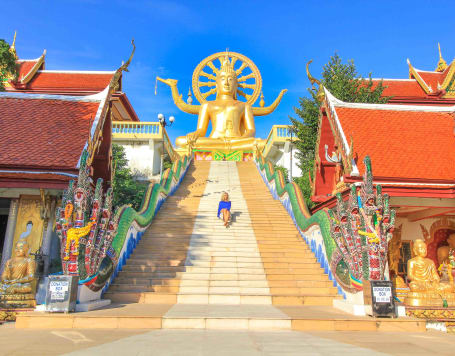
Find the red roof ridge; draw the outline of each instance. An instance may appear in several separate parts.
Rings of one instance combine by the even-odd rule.
[[[34,76],[40,67],[44,64],[46,53],[46,49],[44,49],[43,53],[40,57],[32,61],[36,61],[35,65],[32,67],[30,71],[21,78],[18,78],[18,81],[22,84],[27,84]]]
[[[76,74],[113,74],[117,71],[99,71],[79,70],[38,70],[38,73],[57,73]]]
[[[370,80],[375,81],[407,81],[416,81],[415,79],[411,78],[373,78]]]
[[[324,87],[324,91],[328,102],[335,107],[356,108],[360,109],[377,110],[400,111],[406,111],[429,112],[442,112],[455,113],[455,105],[447,106],[435,106],[419,105],[385,104],[356,103],[350,103],[342,101],[338,99],[325,88]]]
[[[337,131],[340,137],[344,151],[345,151],[346,157],[352,157],[353,152],[351,152],[351,146],[349,145],[345,134],[340,121],[336,112],[335,105],[337,103],[344,103],[336,98],[324,87],[323,87],[325,94],[326,102],[328,103],[330,112],[333,116],[336,127],[336,131]],[[356,163],[354,159],[351,160],[352,169],[350,173],[351,176],[359,176],[359,170]]]
[[[84,96],[57,95],[55,94],[40,94],[28,93],[14,92],[10,91],[0,92],[0,98],[22,99],[31,100],[56,100],[67,101],[90,102],[99,102],[103,101],[106,97],[109,91],[109,85],[104,90],[98,93]]]

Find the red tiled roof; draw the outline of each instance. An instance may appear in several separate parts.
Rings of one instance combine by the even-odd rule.
[[[37,63],[38,63],[39,59],[34,60],[18,61],[16,63],[17,72],[17,76],[18,80],[20,80],[28,74]]]
[[[383,92],[383,96],[390,96],[395,97],[393,96],[404,97],[427,97],[425,92],[416,80],[402,80],[384,79],[382,85],[386,87]],[[374,80],[375,83],[380,81],[378,80]]]
[[[425,71],[419,70],[414,68],[415,70],[420,76],[423,80],[433,91],[434,92],[438,90],[438,84],[442,85],[449,71],[452,64],[451,64],[442,72],[436,72]]]
[[[15,179],[34,180],[32,181],[39,180],[43,180],[62,181],[67,182],[73,179],[77,179],[77,177],[74,177],[57,174],[47,173],[37,173],[39,174],[28,172],[10,172],[0,171],[0,179]]]
[[[443,82],[444,78],[443,73],[437,72],[430,72],[420,71],[416,70],[417,72],[423,80],[427,85],[429,88],[430,86],[433,92],[434,92],[438,90],[438,83],[440,86]]]
[[[92,121],[95,117],[100,103],[99,101],[92,102],[72,100],[59,100],[57,96],[46,96],[53,99],[47,99],[27,98],[27,93],[19,97],[0,96],[0,167],[24,167],[66,169],[75,169],[88,137]]]
[[[99,92],[106,88],[113,76],[114,72],[101,73],[93,72],[95,73],[81,72],[64,72],[42,71],[38,71],[32,80],[28,84],[27,89],[72,89]]]
[[[455,180],[455,155],[454,114],[453,107],[448,108],[447,112],[428,111],[420,110],[416,106],[416,111],[392,110],[375,109],[373,104],[370,109],[355,107],[340,107],[334,106],[345,136],[348,140],[352,135],[354,146],[354,158],[357,154],[357,166],[362,175],[364,170],[363,159],[368,154],[371,158],[374,176],[385,177],[418,179]],[[387,104],[382,106],[387,108]]]

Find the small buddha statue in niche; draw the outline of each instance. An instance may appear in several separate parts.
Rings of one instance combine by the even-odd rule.
[[[15,246],[14,257],[10,259],[6,262],[4,270],[1,276],[0,287],[0,301],[6,301],[10,304],[15,304],[15,301],[28,301],[24,303],[32,307],[34,304],[34,299],[32,283],[35,279],[35,260],[29,256],[29,244],[24,240],[19,240]]]
[[[455,267],[455,233],[451,233],[448,237],[447,240],[448,246],[442,246],[437,249],[437,255],[439,264],[443,264],[444,262],[449,263],[454,267]]]
[[[429,306],[442,304],[443,299],[448,300],[453,303],[455,297],[453,285],[448,283],[442,283],[439,276],[434,262],[430,259],[426,258],[427,252],[427,248],[425,243],[422,239],[418,239],[414,242],[413,251],[416,256],[408,261],[408,276],[410,292],[405,300],[405,304],[416,306]]]

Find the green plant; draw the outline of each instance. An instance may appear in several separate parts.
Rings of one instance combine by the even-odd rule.
[[[10,78],[15,77],[17,73],[16,66],[16,61],[14,53],[10,49],[10,45],[4,40],[0,38],[0,91],[3,91],[5,88],[4,83]]]
[[[126,157],[124,147],[113,143],[112,148],[113,159],[115,170],[114,179],[112,184],[114,197],[113,202],[114,209],[120,206],[128,204],[132,206],[136,211],[140,208],[143,197],[149,183],[142,183],[134,179],[133,173],[128,166],[128,161]]]

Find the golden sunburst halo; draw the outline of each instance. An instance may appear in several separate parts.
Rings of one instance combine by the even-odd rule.
[[[254,63],[248,58],[241,54],[233,52],[218,52],[206,58],[198,64],[193,73],[192,80],[192,88],[195,96],[201,105],[205,103],[210,96],[216,94],[216,77],[219,71],[223,61],[227,54],[236,73],[238,83],[237,98],[243,97],[245,101],[251,105],[255,103],[261,93],[262,85],[262,80],[260,72]]]

